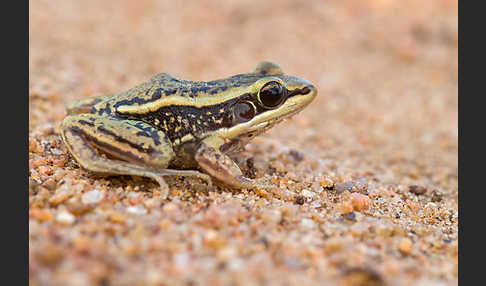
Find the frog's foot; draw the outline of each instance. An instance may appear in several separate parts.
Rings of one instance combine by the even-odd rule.
[[[200,168],[220,182],[230,187],[239,189],[243,188],[252,189],[258,188],[261,189],[268,189],[276,187],[248,178],[243,175],[241,170],[233,160],[227,155],[221,152],[213,147],[209,146],[203,142],[196,153],[195,158]]]

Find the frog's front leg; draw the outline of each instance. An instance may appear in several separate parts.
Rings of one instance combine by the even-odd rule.
[[[66,117],[63,122],[61,130],[62,139],[71,153],[82,167],[93,172],[116,175],[133,175],[149,177],[157,181],[163,188],[168,189],[163,176],[171,175],[196,176],[211,184],[210,177],[197,171],[185,170],[173,170],[167,169],[170,161],[175,155],[170,141],[164,133],[143,122],[117,119],[93,114],[80,114]],[[106,158],[100,155],[100,150],[113,158]]]
[[[234,188],[246,188],[250,189],[255,187],[262,188],[270,188],[274,186],[260,183],[256,181],[248,178],[243,175],[241,170],[235,162],[227,155],[219,151],[219,149],[214,142],[215,140],[211,138],[207,141],[202,142],[195,155],[195,159],[198,163],[199,167],[207,173],[218,180]]]

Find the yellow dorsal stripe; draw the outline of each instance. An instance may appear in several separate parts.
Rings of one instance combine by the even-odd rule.
[[[247,88],[237,88],[230,90],[232,91],[223,92],[218,95],[210,96],[204,96],[192,98],[178,95],[175,95],[164,98],[159,99],[155,101],[139,105],[122,105],[117,107],[117,111],[121,113],[130,114],[137,114],[151,112],[155,111],[163,107],[168,106],[186,106],[201,107],[215,105],[229,100],[240,96],[246,93],[251,89]]]

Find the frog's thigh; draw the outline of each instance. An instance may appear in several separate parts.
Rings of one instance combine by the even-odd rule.
[[[100,150],[122,160],[139,165],[156,168],[167,168],[168,164],[174,155],[171,143],[164,133],[143,122],[123,120],[92,114],[79,114],[81,115],[68,116],[63,123],[63,129],[67,129],[79,133],[82,138],[90,144]]]
[[[161,176],[167,175],[162,169],[166,168],[170,160],[174,155],[169,142],[163,133],[143,124],[132,124],[126,121],[121,121],[91,114],[81,114],[66,117],[63,122],[61,132],[62,137],[67,147],[78,162],[82,167],[91,171],[108,174],[129,175],[135,175],[149,177],[155,180],[162,186],[167,185]],[[97,149],[105,152],[124,161],[104,158],[98,154]]]

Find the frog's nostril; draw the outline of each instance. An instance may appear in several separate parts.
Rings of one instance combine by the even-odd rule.
[[[311,92],[311,88],[309,87],[304,87],[302,90],[302,94],[304,95],[310,93]]]

